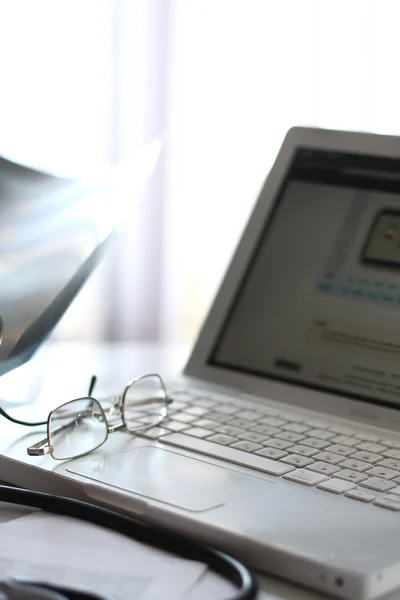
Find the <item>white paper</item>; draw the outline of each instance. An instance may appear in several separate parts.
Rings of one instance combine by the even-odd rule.
[[[165,552],[150,547],[104,529],[79,520],[37,512],[0,525],[0,577],[21,576],[95,590],[115,600],[153,600],[166,599],[177,600],[185,597],[204,573],[206,568],[203,564],[178,558]]]

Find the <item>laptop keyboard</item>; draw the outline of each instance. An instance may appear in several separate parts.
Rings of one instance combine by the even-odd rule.
[[[168,418],[160,427],[154,427],[143,433],[144,437],[227,461],[301,484],[392,510],[400,512],[400,441],[386,439],[348,427],[326,423],[322,420],[309,419],[299,413],[290,412],[236,402],[232,404],[210,396],[204,397],[192,392],[179,390],[171,394],[174,399]]]

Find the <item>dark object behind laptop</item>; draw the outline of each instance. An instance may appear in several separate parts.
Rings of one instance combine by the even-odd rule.
[[[127,204],[132,204],[132,189],[117,187],[121,182],[109,177],[102,177],[101,181],[89,182],[67,180],[27,168],[0,157],[0,376],[27,361],[57,323],[98,262],[103,252],[105,244]]]

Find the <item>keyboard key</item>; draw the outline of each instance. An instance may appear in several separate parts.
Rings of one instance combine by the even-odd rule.
[[[173,420],[178,421],[184,423],[190,423],[195,420],[196,420],[196,416],[192,415],[182,412],[178,412],[173,414]]]
[[[366,480],[360,483],[360,486],[377,491],[383,492],[387,491],[396,487],[395,483],[386,480],[378,477],[374,477]]]
[[[258,422],[263,417],[262,413],[256,411],[246,410],[242,410],[238,411],[237,416],[238,418],[242,418],[247,420],[256,421]]]
[[[354,489],[345,493],[345,496],[348,497],[367,503],[372,501],[375,500],[375,496],[371,494],[365,492],[358,489]]]
[[[340,471],[340,467],[338,467],[334,465],[320,461],[314,463],[308,467],[309,469],[320,473],[329,476],[339,471]]]
[[[185,410],[185,409],[188,405],[181,402],[177,402],[174,400],[170,408],[169,409],[169,414],[173,414],[178,412],[181,411]]]
[[[396,449],[387,449],[382,452],[381,451],[382,456],[389,458],[400,459],[400,450]]]
[[[368,478],[368,474],[362,473],[348,469],[344,469],[344,470],[337,473],[335,477],[346,480],[354,482],[352,483],[357,483],[364,480]]]
[[[256,443],[261,442],[268,439],[268,436],[256,432],[250,431],[249,430],[238,435],[239,438],[244,440],[251,441]]]
[[[283,460],[281,461],[292,465],[296,467],[302,468],[312,464],[313,460],[309,458],[299,455],[293,454],[291,454],[281,459]]]
[[[277,417],[273,417],[267,416],[269,417],[263,417],[260,419],[260,423],[263,424],[269,425],[273,427],[278,427],[278,428],[287,423],[287,421],[279,418]]]
[[[288,474],[283,475],[283,478],[309,486],[314,486],[324,481],[328,478],[321,474],[304,469],[299,469]]]
[[[215,411],[220,412],[228,415],[232,415],[236,413],[239,409],[237,406],[229,404],[219,404],[215,406]]]
[[[243,440],[241,440],[231,445],[231,447],[247,452],[251,452],[251,453],[257,450],[262,449],[262,445]]]
[[[300,423],[289,423],[287,424],[282,426],[282,429],[288,431],[301,434],[307,432],[310,428],[307,426]]]
[[[344,457],[328,452],[323,452],[314,456],[314,459],[320,461],[326,462],[332,464],[336,464],[342,461]]]
[[[353,459],[354,454],[350,459],[348,459],[340,464],[341,468],[346,468],[362,472],[366,470],[371,468],[371,464],[368,463],[363,461]]]
[[[196,397],[192,400],[194,401],[196,405],[207,408],[211,408],[215,406],[215,400],[211,398],[207,397]]]
[[[326,430],[318,429],[314,429],[309,431],[308,432],[308,436],[311,437],[317,438],[321,440],[328,440],[336,436],[335,435],[334,433]]]
[[[337,494],[341,494],[347,492],[352,489],[356,487],[354,483],[337,478],[333,478],[321,483],[317,485],[317,488]]]
[[[390,495],[400,496],[400,486],[395,487],[390,490]]]
[[[348,436],[340,435],[339,436],[332,438],[331,442],[335,444],[344,445],[348,446],[349,447],[355,446],[361,442],[357,439],[358,438]]]
[[[379,442],[379,437],[374,434],[360,432],[356,434],[355,437],[363,441],[368,442],[375,442],[373,443]]]
[[[229,418],[229,423],[230,425],[244,429],[246,429],[250,428],[254,426],[254,421],[248,419],[237,417],[233,417],[235,418]]]
[[[208,412],[208,409],[198,406],[190,406],[186,408],[185,407],[185,412],[199,417],[203,416],[204,414]]]
[[[190,396],[186,396],[178,397],[175,392],[171,392],[171,396],[173,399],[173,405],[170,405],[172,409],[172,406],[176,407],[180,409],[187,406],[190,406],[191,402],[193,402],[193,398]]]
[[[376,500],[375,499],[374,505],[376,505],[380,507],[389,509],[395,511],[400,511],[400,499],[399,497],[399,501],[394,500],[390,498],[384,497],[386,498],[380,498]]]
[[[365,472],[367,476],[373,477],[374,476],[389,480],[395,478],[395,477],[400,475],[400,473],[397,471],[387,468],[379,466],[376,466]]]
[[[197,426],[213,430],[217,427],[221,426],[221,423],[217,421],[209,419],[200,419],[193,422],[192,423]]]
[[[330,452],[344,456],[348,456],[352,454],[354,454],[355,450],[354,448],[343,445],[338,444],[334,444],[326,448],[326,452]]]
[[[163,426],[171,431],[182,431],[188,428],[190,425],[186,423],[178,422],[180,421],[174,421],[173,419],[170,419],[163,421]]]
[[[191,427],[193,428],[186,429],[185,432],[186,435],[190,435],[195,437],[204,438],[209,436],[213,434],[213,431],[204,428],[196,427]]]
[[[231,420],[231,415],[227,415],[226,413],[216,411],[212,411],[207,414],[207,418],[213,420],[224,423]]]
[[[318,453],[318,450],[313,448],[308,447],[300,444],[297,444],[291,448],[291,452],[297,454],[308,457],[312,456]]]
[[[268,448],[264,448],[260,450],[255,451],[255,454],[273,459],[274,460],[280,459],[288,455],[289,454],[285,451],[270,447]]]
[[[326,441],[316,438],[308,437],[302,440],[302,445],[310,446],[310,447],[322,450],[330,445],[330,441]]]
[[[351,460],[355,459],[374,464],[383,459],[381,455],[368,452],[366,452],[358,451],[352,455]]]
[[[378,465],[381,466],[387,467],[395,470],[400,471],[400,460],[399,460],[387,458],[383,460],[378,462]]]
[[[217,400],[216,395],[214,394],[212,395],[208,393],[205,393],[204,390],[190,387],[190,388],[186,387],[185,392],[190,395],[190,398],[197,401],[198,398],[206,398],[212,400],[214,406],[216,404]]]
[[[295,469],[293,466],[269,459],[269,458],[252,454],[230,447],[220,445],[207,440],[195,438],[181,433],[173,433],[161,438],[161,443],[190,450],[219,459],[258,470],[267,474],[279,476],[289,472]]]
[[[161,427],[153,427],[153,428],[143,431],[138,432],[138,435],[145,438],[155,440],[160,438],[165,435],[170,434],[171,434],[171,431],[165,428]]]
[[[283,431],[276,434],[275,437],[289,441],[296,442],[300,441],[300,440],[304,439],[304,436],[290,431]]]
[[[230,445],[235,442],[238,441],[235,437],[227,435],[221,434],[214,434],[208,438],[209,441],[214,443],[223,445],[225,446]]]
[[[292,447],[293,443],[288,441],[282,440],[275,438],[271,438],[264,442],[264,446],[276,448],[281,450],[285,450]]]
[[[251,431],[257,432],[266,435],[273,435],[280,432],[280,429],[266,425],[257,425],[259,426],[255,426],[251,427]]]
[[[367,452],[378,454],[383,452],[383,451],[387,450],[385,447],[379,444],[370,442],[362,442],[364,443],[358,445],[357,447],[359,450],[363,450]]]
[[[171,394],[174,400],[174,405],[176,401],[175,398],[182,402],[188,402],[193,400],[193,395],[189,393],[185,390],[176,390],[171,392]]]
[[[244,433],[244,430],[240,428],[232,426],[229,424],[225,424],[221,425],[221,424],[215,428],[216,433],[221,433],[237,437],[239,434]]]

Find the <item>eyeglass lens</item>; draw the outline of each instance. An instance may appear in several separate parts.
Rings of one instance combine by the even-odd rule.
[[[107,438],[107,424],[104,412],[99,402],[92,398],[81,398],[66,403],[54,410],[49,419],[49,442],[53,449],[52,453],[54,458],[61,460],[79,456],[94,450],[104,443]]]
[[[166,390],[162,381],[158,375],[148,375],[137,379],[125,389],[122,409],[124,422],[128,431],[135,431],[157,425],[167,416],[168,407]]]

